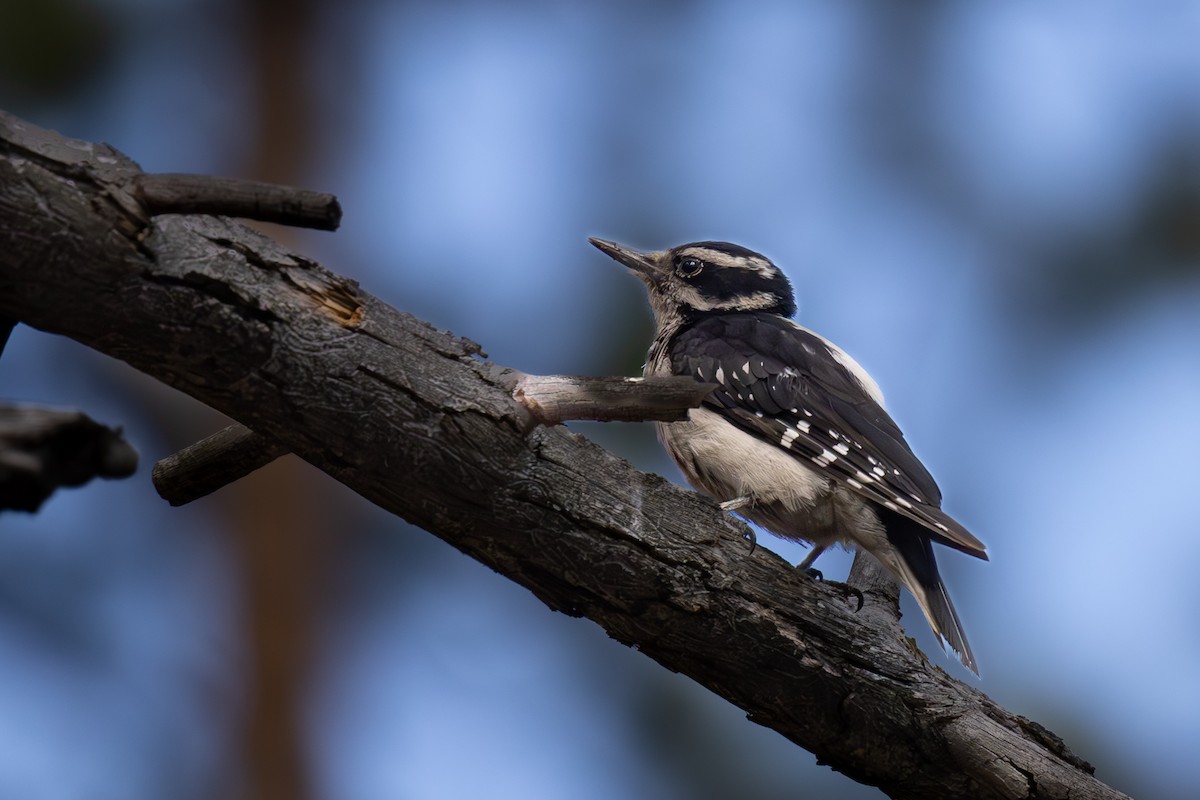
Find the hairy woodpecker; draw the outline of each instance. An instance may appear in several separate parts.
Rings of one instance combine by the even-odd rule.
[[[719,386],[681,423],[658,423],[658,436],[691,485],[778,536],[814,546],[800,566],[806,568],[832,543],[852,544],[867,549],[913,594],[934,632],[959,655],[964,665],[977,673],[976,661],[938,571],[932,546],[933,541],[987,560],[985,545],[941,509],[941,491],[884,408],[880,388],[855,360],[834,344],[790,320],[796,309],[791,283],[769,259],[744,247],[724,242],[696,242],[657,252],[643,252],[593,237],[590,243],[632,271],[647,287],[657,329],[644,369],[645,375],[687,375]]]

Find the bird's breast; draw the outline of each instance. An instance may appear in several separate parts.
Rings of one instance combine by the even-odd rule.
[[[691,410],[688,421],[658,424],[659,439],[692,486],[719,501],[750,497],[754,504],[738,512],[782,538],[827,544],[844,539],[857,539],[856,532],[875,523],[874,515],[862,500],[807,466],[793,454],[743,431],[714,412],[702,408]]]

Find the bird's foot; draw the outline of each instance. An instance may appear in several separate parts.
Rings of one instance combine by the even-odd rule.
[[[817,580],[823,580],[823,575],[820,571],[813,568],[812,565],[816,560],[827,548],[827,546],[821,545],[815,545],[801,562],[797,565],[797,569],[803,570],[811,577]]]
[[[809,565],[824,551],[825,547],[815,547],[807,557],[796,567],[811,579],[824,582],[823,572]],[[844,596],[848,599],[852,597],[857,599],[856,613],[862,609],[866,598],[861,591],[845,583],[837,582],[830,582],[840,588]]]
[[[720,507],[726,512],[734,512],[753,504],[753,500],[749,497],[743,496],[719,503]],[[757,545],[756,532],[750,527],[749,534],[750,547],[749,554],[753,554]]]
[[[854,587],[844,583],[840,583],[839,585],[845,598],[850,599],[851,597],[856,598],[857,602],[855,613],[861,611],[864,605],[865,599],[863,592]]]
[[[731,499],[720,503],[720,507],[727,512],[733,512],[750,505],[754,501],[749,497],[744,496]]]

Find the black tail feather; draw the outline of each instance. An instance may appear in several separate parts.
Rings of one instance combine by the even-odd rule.
[[[883,509],[881,514],[889,541],[896,549],[924,596],[917,598],[932,628],[959,656],[963,664],[978,675],[978,667],[959,618],[939,574],[929,531],[920,524],[900,514]],[[907,576],[900,576],[903,583],[909,583]],[[915,597],[915,587],[909,586]]]

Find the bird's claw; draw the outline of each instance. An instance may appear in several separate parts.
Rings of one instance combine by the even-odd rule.
[[[853,596],[853,597],[857,598],[857,606],[855,609],[855,614],[862,610],[865,601],[864,594],[858,589],[848,584],[841,584],[844,596],[848,599]]]
[[[862,592],[856,588],[848,584],[837,582],[833,582],[836,586],[840,587],[843,593],[846,598],[855,597],[857,601],[856,613],[864,607],[865,598]],[[799,569],[810,578],[814,580],[824,582],[823,572],[815,568],[802,566],[797,569]]]
[[[721,509],[727,513],[734,513],[753,504],[753,499],[744,496],[735,498],[719,503]],[[750,527],[749,532],[750,547],[749,554],[753,554],[757,545],[756,535],[754,530]]]

